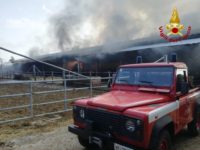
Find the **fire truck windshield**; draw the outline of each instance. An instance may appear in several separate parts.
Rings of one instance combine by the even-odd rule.
[[[134,68],[120,68],[118,71],[117,76],[115,82],[116,84],[120,84],[137,85],[143,85],[156,86],[169,87],[172,85],[173,81],[173,67],[143,67],[139,68],[138,67]]]

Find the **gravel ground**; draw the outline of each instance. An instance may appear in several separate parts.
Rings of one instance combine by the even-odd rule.
[[[51,132],[45,133],[39,133],[36,135],[31,135],[17,138],[10,141],[6,143],[5,144],[4,146],[0,147],[0,150],[84,150],[84,148],[79,145],[76,136],[72,134],[67,131],[67,127],[62,127],[60,128],[55,130]]]
[[[76,136],[68,132],[67,127],[61,127],[59,128],[58,128],[53,131],[45,133],[39,133],[35,135],[31,135],[17,138],[12,140],[4,145],[0,146],[0,150],[84,150],[84,148],[79,144],[77,139]],[[193,138],[188,137],[185,131],[182,132],[182,133],[175,138],[175,145],[173,149],[174,150],[199,150],[200,148],[200,136]]]

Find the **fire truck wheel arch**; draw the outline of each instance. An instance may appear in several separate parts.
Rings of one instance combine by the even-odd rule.
[[[154,148],[156,143],[156,145],[158,144],[158,140],[161,132],[162,132],[163,129],[165,129],[169,132],[172,137],[173,137],[174,131],[174,126],[172,118],[169,115],[165,116],[156,121],[156,122],[153,128],[151,136],[150,148]]]

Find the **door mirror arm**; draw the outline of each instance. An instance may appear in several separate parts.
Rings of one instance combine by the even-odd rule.
[[[182,82],[181,85],[181,94],[185,95],[186,94],[189,92],[189,84],[186,82]]]

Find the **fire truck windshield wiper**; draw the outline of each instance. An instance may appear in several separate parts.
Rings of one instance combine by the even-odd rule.
[[[154,87],[156,86],[152,84],[154,82],[142,80],[138,82],[143,83],[144,83]]]

